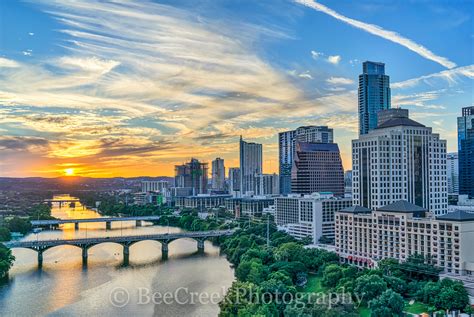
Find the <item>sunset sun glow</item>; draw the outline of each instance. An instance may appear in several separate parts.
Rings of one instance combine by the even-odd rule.
[[[75,172],[73,168],[68,168],[64,170],[64,174],[67,176],[71,176],[75,175]]]

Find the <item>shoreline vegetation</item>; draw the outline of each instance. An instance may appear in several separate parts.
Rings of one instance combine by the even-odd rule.
[[[267,227],[266,221],[256,221],[249,219],[236,220],[222,209],[216,209],[205,219],[200,218],[197,210],[186,209],[177,214],[172,207],[147,205],[143,206],[129,205],[105,200],[98,206],[98,213],[109,216],[139,216],[158,215],[162,217],[154,224],[178,227],[186,230],[195,231],[236,228],[236,232],[232,236],[213,239],[234,268],[235,280],[220,304],[220,316],[330,316],[364,316],[383,317],[402,316],[405,312],[414,313],[429,313],[455,311],[473,312],[468,303],[468,294],[461,283],[447,279],[439,280],[439,270],[430,264],[430,260],[414,254],[404,264],[392,259],[381,260],[377,269],[362,269],[339,263],[339,258],[335,253],[315,248],[305,248],[304,244],[282,231],[278,231],[272,220]],[[9,249],[0,244],[0,277],[5,279],[14,259]],[[41,210],[35,210],[40,216],[51,217],[51,210],[40,206]],[[325,294],[329,302],[314,301],[315,297],[320,298]],[[344,301],[335,301],[334,297],[347,299]],[[89,206],[94,204],[85,202]]]

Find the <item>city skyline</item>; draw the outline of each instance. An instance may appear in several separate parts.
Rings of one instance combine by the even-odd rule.
[[[392,93],[391,106],[409,108],[411,118],[429,127],[447,141],[447,152],[457,152],[457,118],[463,107],[472,106],[474,69],[472,58],[472,20],[468,3],[436,3],[384,4],[372,2],[336,3],[299,0],[240,4],[204,2],[197,6],[184,0],[173,5],[154,2],[116,4],[50,1],[31,2],[1,2],[5,31],[0,42],[0,176],[36,176],[53,177],[67,175],[102,177],[129,176],[174,176],[174,167],[194,157],[209,163],[217,157],[224,158],[227,167],[239,167],[239,136],[263,145],[263,173],[278,172],[278,133],[309,125],[326,126],[334,130],[334,142],[339,144],[345,170],[351,169],[351,140],[358,138],[357,78],[362,72],[362,62],[367,60],[385,63],[385,71],[390,77]]]

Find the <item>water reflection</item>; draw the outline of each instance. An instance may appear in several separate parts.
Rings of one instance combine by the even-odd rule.
[[[87,268],[82,267],[81,249],[73,246],[60,246],[49,249],[44,252],[43,270],[37,270],[37,253],[27,249],[13,249],[16,260],[10,273],[11,279],[8,284],[0,286],[0,316],[34,316],[50,314],[59,316],[112,314],[122,316],[133,314],[164,316],[208,316],[217,315],[219,306],[211,304],[179,305],[175,303],[170,305],[137,305],[139,288],[148,288],[152,292],[173,292],[180,287],[184,287],[193,292],[216,292],[223,293],[233,282],[233,272],[225,258],[219,255],[219,249],[206,241],[204,254],[197,254],[195,239],[178,239],[169,244],[168,261],[161,260],[161,244],[154,241],[141,241],[130,247],[130,266],[122,267],[123,253],[123,246],[113,243],[100,244],[90,248]],[[134,221],[128,222],[113,222],[111,230],[105,230],[105,223],[93,223],[81,224],[79,230],[74,229],[74,224],[62,224],[59,230],[49,230],[26,236],[24,240],[66,239],[128,235],[134,235],[181,232],[178,228],[145,224],[141,227],[136,227]],[[52,215],[59,218],[92,218],[101,217],[99,214],[76,203],[75,207],[53,205]],[[112,306],[109,299],[111,291],[119,286],[131,294],[130,304],[122,308]],[[54,198],[70,198],[67,196],[58,196]]]

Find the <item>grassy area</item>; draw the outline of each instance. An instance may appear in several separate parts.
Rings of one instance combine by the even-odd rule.
[[[323,278],[315,274],[309,274],[308,277],[307,284],[298,291],[312,293],[327,292],[326,288],[321,284],[322,279]],[[406,301],[404,311],[409,313],[416,314],[420,314],[428,311],[428,305],[420,302],[414,302],[412,306]],[[358,309],[359,315],[362,317],[370,317],[371,313],[370,309],[366,306],[360,306]]]
[[[407,302],[405,306],[405,311],[414,314],[420,314],[426,312],[428,312],[428,305],[425,304],[420,302],[416,302],[411,305]]]
[[[321,282],[322,278],[314,274],[309,274],[307,283],[301,290],[301,291],[311,293],[315,293],[324,292],[327,290],[321,284]]]
[[[360,306],[358,309],[359,315],[362,317],[369,317],[371,316],[371,312],[369,308],[366,306]]]

